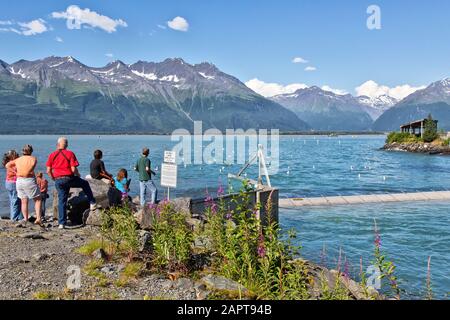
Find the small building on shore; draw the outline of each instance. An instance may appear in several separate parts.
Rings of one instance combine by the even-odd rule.
[[[418,120],[417,120],[400,126],[400,131],[403,133],[409,133],[415,135],[419,137],[423,137],[425,125],[427,121],[431,121],[430,120],[426,118]],[[436,128],[437,126],[438,120],[431,120],[432,121],[436,124]]]

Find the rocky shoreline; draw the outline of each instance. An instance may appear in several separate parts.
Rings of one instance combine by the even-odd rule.
[[[221,294],[225,292],[231,293],[240,292],[245,293],[247,289],[243,288],[237,290],[238,283],[224,277],[206,273],[195,279],[174,276],[169,274],[159,274],[147,271],[142,273],[139,277],[131,280],[125,285],[116,285],[124,266],[123,263],[105,260],[103,264],[95,269],[96,277],[86,271],[87,267],[93,259],[102,259],[102,254],[96,251],[89,256],[81,254],[76,251],[91,240],[99,237],[99,228],[92,226],[87,226],[60,231],[56,227],[56,223],[50,222],[43,228],[29,223],[25,224],[13,223],[7,220],[0,220],[0,299],[14,300],[19,299],[94,299],[107,300],[118,299],[122,300],[151,299],[178,300],[202,300],[217,297],[217,291]],[[325,278],[331,289],[335,284],[338,276],[348,295],[348,299],[355,300],[368,299],[360,285],[349,278],[339,274],[336,270],[329,270],[305,260],[311,282],[309,290],[312,299],[319,299],[322,295],[320,282]],[[78,266],[81,271],[81,287],[76,290],[67,290],[67,282],[70,275],[68,271],[70,266]],[[376,292],[372,291],[371,296],[381,298]],[[230,296],[229,299],[239,299],[239,296]],[[251,295],[245,299],[253,299]]]
[[[450,155],[450,146],[444,146],[431,143],[402,143],[395,142],[391,143],[386,143],[380,150],[393,151],[407,152],[416,153],[420,153],[434,155]]]
[[[53,208],[49,208],[46,215],[47,221],[44,226],[6,220],[0,220],[0,299],[119,299],[123,300],[138,299],[190,300],[199,299],[255,299],[259,293],[251,292],[235,281],[216,274],[211,269],[211,255],[205,253],[207,243],[200,235],[193,239],[191,263],[196,271],[191,273],[169,273],[153,265],[151,256],[153,224],[152,211],[149,206],[140,209],[138,198],[127,203],[137,224],[136,251],[132,258],[108,254],[102,233],[102,210],[89,211],[86,197],[74,188],[68,202],[69,206],[68,214],[73,225],[64,231],[57,228],[57,203],[55,195]],[[333,292],[343,299],[361,300],[371,298],[383,298],[375,291],[364,287],[340,272],[323,267],[302,259],[293,259],[290,264],[302,265],[307,280],[308,299],[319,299],[326,298]],[[176,212],[188,213],[185,218],[188,226],[195,233],[204,222],[202,217],[189,214],[191,198],[178,198],[170,201]],[[102,209],[108,209],[116,197],[112,189],[102,182],[88,180],[99,205]],[[81,279],[80,287],[74,290],[68,288],[68,284],[73,268],[77,269]]]

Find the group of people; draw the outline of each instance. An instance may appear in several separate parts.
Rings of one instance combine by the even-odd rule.
[[[43,171],[35,173],[37,159],[33,155],[33,147],[27,144],[23,147],[21,157],[15,150],[11,150],[4,154],[2,163],[6,170],[6,177],[5,186],[9,196],[10,208],[10,219],[14,221],[28,221],[30,217],[29,212],[29,200],[33,200],[36,214],[35,224],[41,224],[45,218],[45,204],[48,197],[48,182],[44,177]],[[58,227],[63,230],[67,224],[67,203],[71,188],[81,188],[87,197],[90,204],[90,210],[97,210],[96,201],[88,181],[81,178],[78,169],[79,163],[75,154],[68,149],[68,140],[64,137],[60,137],[57,142],[57,149],[49,155],[46,164],[47,174],[53,182],[58,195]],[[101,180],[118,189],[124,197],[128,195],[130,184],[127,170],[123,168],[119,169],[115,177],[106,170],[103,160],[103,154],[101,150],[96,150],[90,166],[90,174],[85,178]],[[157,189],[151,177],[156,174],[151,168],[151,162],[149,158],[150,152],[148,148],[143,148],[141,157],[137,161],[133,169],[139,173],[140,191],[140,203],[143,207],[147,202],[156,203],[157,199]]]

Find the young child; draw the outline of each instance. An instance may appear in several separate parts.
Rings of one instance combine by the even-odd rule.
[[[41,217],[45,220],[46,205],[46,201],[49,197],[48,192],[48,182],[44,177],[43,172],[38,172],[36,175],[37,184],[40,189],[41,195]]]
[[[128,196],[129,188],[129,183],[127,170],[123,168],[121,168],[118,172],[116,177],[114,179],[114,184],[117,189],[122,193],[123,198],[125,198]]]
[[[19,221],[23,219],[21,211],[21,201],[18,197],[16,186],[17,175],[17,171],[15,167],[8,169],[6,169],[6,173],[5,186],[9,196],[10,204],[10,219],[13,221]],[[7,163],[16,159],[20,157],[15,150],[11,150],[4,154],[2,165],[6,168]]]

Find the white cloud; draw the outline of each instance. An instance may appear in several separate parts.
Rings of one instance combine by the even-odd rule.
[[[294,59],[293,57],[292,63],[308,63],[308,61],[301,57],[295,57]]]
[[[257,93],[265,97],[269,97],[281,94],[286,94],[293,93],[299,89],[303,89],[309,87],[305,84],[297,83],[286,85],[275,83],[267,83],[256,78],[246,81],[245,85]]]
[[[304,70],[308,72],[316,71],[318,69],[315,67],[311,66],[307,66]]]
[[[164,30],[165,29],[167,29],[167,27],[163,25],[159,24],[158,23],[157,27]]]
[[[109,33],[117,31],[117,27],[127,27],[127,23],[121,19],[113,19],[107,16],[102,15],[90,10],[89,8],[83,9],[75,5],[71,5],[65,11],[61,12],[53,12],[51,17],[58,19],[65,19],[67,20],[66,24],[68,29],[81,29],[82,26],[85,25],[95,28],[99,28]]]
[[[330,86],[326,85],[322,86],[321,89],[325,91],[329,91],[334,93],[338,95],[344,95],[348,94],[348,92],[344,90],[340,89],[331,88]]]
[[[375,98],[383,95],[387,95],[400,100],[413,93],[418,90],[426,88],[424,86],[414,87],[407,84],[403,85],[399,85],[395,87],[389,87],[384,85],[380,85],[373,80],[369,80],[354,89],[359,97],[364,95],[371,98]]]
[[[56,37],[55,39],[57,42],[61,42],[62,44],[63,40],[61,37]]]
[[[114,54],[112,53],[106,53],[105,56],[109,58],[113,58],[114,56]]]
[[[36,19],[29,22],[19,22],[15,23],[14,21],[0,21],[0,25],[5,26],[10,26],[8,27],[0,28],[0,31],[7,32],[13,32],[22,35],[26,36],[30,36],[43,33],[52,29],[48,27],[46,21],[42,19]]]
[[[189,27],[189,24],[185,18],[178,16],[173,19],[167,22],[167,24],[170,28],[178,31],[182,31],[184,32],[188,31]]]
[[[45,32],[49,30],[46,25],[46,22],[42,19],[37,19],[26,23],[22,23],[20,21],[18,24],[21,28],[21,33],[26,36],[34,35],[39,34]]]

